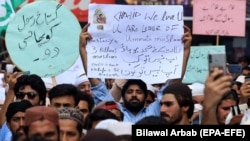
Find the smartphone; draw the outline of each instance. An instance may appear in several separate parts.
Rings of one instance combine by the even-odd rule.
[[[208,62],[209,66],[208,65],[209,69],[209,71],[211,74],[214,68],[218,68],[222,70],[223,70],[224,74],[226,74],[226,54],[224,53],[209,53],[208,56],[209,64]]]
[[[243,114],[247,112],[248,108],[248,107],[247,103],[243,103],[245,104],[239,104],[239,108],[241,112],[241,114]]]
[[[6,70],[6,66],[8,62],[6,61],[2,61],[1,64],[1,72],[5,72]]]
[[[236,105],[231,107],[233,117],[234,116],[241,114],[241,109],[240,111],[239,105]]]

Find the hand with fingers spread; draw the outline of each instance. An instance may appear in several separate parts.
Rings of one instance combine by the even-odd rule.
[[[8,74],[7,82],[9,86],[9,89],[12,90],[13,90],[15,85],[18,78],[19,77],[24,73],[21,72],[16,72]]]

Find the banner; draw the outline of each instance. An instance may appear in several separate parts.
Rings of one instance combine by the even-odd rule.
[[[1,0],[0,3],[0,35],[1,35],[5,32],[9,22],[10,22],[11,18],[12,20],[15,14],[15,12],[13,8],[12,4],[10,0]]]
[[[197,82],[200,83],[204,83],[207,77],[208,73],[208,56],[209,52],[225,52],[225,46],[192,46],[191,49],[190,55],[189,57],[187,66],[185,74],[182,82],[185,83],[193,83]]]
[[[183,7],[179,5],[172,6],[166,5],[117,5],[91,4],[89,8],[89,20],[90,25],[88,29],[93,38],[87,43],[88,61],[88,77],[98,78],[143,79],[147,84],[160,83],[164,83],[167,79],[180,78],[182,69],[184,46],[181,39],[184,33],[183,23]]]

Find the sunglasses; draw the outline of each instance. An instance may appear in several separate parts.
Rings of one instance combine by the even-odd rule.
[[[27,95],[28,99],[34,99],[35,98],[37,94],[33,92],[28,92],[26,93],[22,92],[17,92],[15,95],[17,100],[18,99],[24,99],[25,95]]]

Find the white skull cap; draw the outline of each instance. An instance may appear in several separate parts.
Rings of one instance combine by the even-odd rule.
[[[192,91],[192,96],[204,95],[204,89],[205,85],[202,83],[194,83],[190,85],[188,85],[189,87]]]

